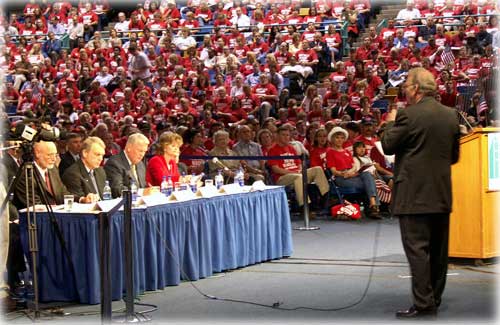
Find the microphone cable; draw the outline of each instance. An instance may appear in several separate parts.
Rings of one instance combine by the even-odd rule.
[[[372,255],[372,264],[371,262],[367,283],[360,298],[356,301],[350,304],[341,307],[329,308],[322,308],[302,306],[294,307],[282,307],[283,303],[282,301],[278,301],[272,304],[266,304],[244,300],[220,297],[205,293],[204,291],[198,288],[185,272],[178,259],[173,253],[163,236],[155,221],[155,228],[170,256],[174,259],[175,263],[179,268],[182,275],[198,293],[206,298],[213,300],[231,302],[240,303],[269,308],[286,311],[304,310],[323,311],[327,312],[330,311],[339,311],[349,309],[361,304],[366,297],[369,289],[371,285],[376,262],[376,258],[378,250],[380,235],[381,223],[379,220],[376,225]]]

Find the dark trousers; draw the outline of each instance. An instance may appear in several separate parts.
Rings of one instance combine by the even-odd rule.
[[[410,267],[412,278],[412,290],[415,306],[419,309],[438,308],[441,302],[441,297],[445,287],[448,262],[449,214],[404,215],[399,216],[401,234],[403,245]]]
[[[19,273],[26,271],[26,267],[20,237],[19,225],[15,223],[9,223],[9,248],[7,262],[8,279],[7,281],[12,290],[20,281]]]

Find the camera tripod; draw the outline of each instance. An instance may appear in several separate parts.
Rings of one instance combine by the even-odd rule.
[[[66,246],[66,244],[58,223],[51,206],[45,189],[41,185],[43,181],[39,172],[34,170],[34,166],[31,146],[23,146],[24,151],[23,162],[9,185],[7,191],[7,195],[0,208],[0,214],[4,212],[10,199],[13,194],[13,190],[19,185],[20,178],[24,176],[25,182],[26,224],[28,236],[28,244],[31,261],[31,271],[33,279],[34,302],[32,311],[33,316],[28,312],[28,316],[31,320],[40,318],[37,264],[38,250],[38,242],[36,209],[35,204],[41,203],[47,212],[52,226],[61,245],[63,252],[66,257],[69,264],[74,284],[75,278],[75,272],[73,263]]]

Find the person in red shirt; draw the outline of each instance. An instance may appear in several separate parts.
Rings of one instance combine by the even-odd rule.
[[[441,99],[441,103],[449,107],[455,108],[457,103],[458,94],[454,85],[453,81],[450,80],[445,83],[445,90],[439,92]]]
[[[269,165],[271,169],[271,176],[276,184],[285,186],[292,185],[294,189],[297,201],[299,207],[303,206],[304,202],[302,182],[302,168],[300,159],[290,159],[286,158],[279,160],[269,160]],[[278,128],[276,143],[268,150],[268,156],[290,156],[297,155],[295,148],[290,143],[291,139],[290,130],[291,126],[285,124]],[[314,182],[318,188],[322,196],[326,195],[329,191],[329,185],[322,168],[318,166],[307,169],[307,183],[309,184]]]
[[[180,153],[180,148],[183,142],[182,137],[176,133],[167,131],[161,134],[158,140],[158,144],[155,156],[149,160],[146,170],[146,183],[150,186],[160,186],[163,179],[163,177],[170,177],[174,183],[179,181],[180,174],[178,168],[179,157]]]
[[[203,135],[202,131],[198,128],[194,128],[186,131],[183,136],[185,144],[181,149],[181,156],[207,156],[207,151],[203,147]],[[205,160],[201,159],[181,159],[181,162],[187,166],[189,174],[193,173],[198,174],[205,171]]]
[[[260,99],[261,103],[260,117],[262,121],[269,116],[271,108],[276,106],[279,101],[278,92],[276,88],[273,84],[269,82],[269,78],[267,74],[263,73],[259,75],[259,83],[253,87],[252,92]]]
[[[327,163],[326,159],[327,155],[327,151],[332,150],[328,145],[328,134],[325,128],[321,127],[315,131],[313,144],[312,148],[310,152],[310,166],[313,167],[318,166],[325,170],[327,169]]]
[[[337,186],[355,188],[365,192],[369,199],[369,217],[377,219],[381,218],[379,214],[379,208],[380,202],[377,193],[374,178],[370,173],[359,173],[356,169],[355,171],[353,156],[349,150],[345,149],[344,143],[348,137],[348,132],[344,129],[340,127],[334,127],[328,135],[329,141],[332,146],[332,150],[327,151],[327,166],[335,178],[335,182]]]
[[[208,6],[207,2],[202,2],[199,7],[197,7],[194,14],[196,19],[198,19],[200,26],[204,26],[211,23],[212,21],[212,12]]]
[[[324,123],[326,118],[322,105],[322,100],[320,96],[316,97],[312,100],[311,105],[310,111],[307,115],[307,119],[309,123],[315,123],[313,122],[320,123]]]
[[[259,110],[261,102],[260,98],[256,95],[257,94],[252,93],[252,89],[250,85],[244,83],[243,88],[243,94],[240,95],[239,98],[241,102],[241,108],[248,114],[246,115],[251,115],[256,116],[256,115]]]
[[[358,142],[359,141],[365,143],[366,153],[368,155],[370,155],[371,150],[375,145],[375,141],[377,140],[376,133],[376,120],[369,116],[365,116],[361,121],[361,134],[356,137],[353,141]]]
[[[6,86],[2,93],[1,97],[2,101],[5,105],[5,111],[9,113],[15,113],[19,98],[20,97],[18,92],[13,86],[13,82],[11,81],[6,81],[5,86],[6,84]]]

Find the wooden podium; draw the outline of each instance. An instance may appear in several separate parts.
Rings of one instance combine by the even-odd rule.
[[[452,175],[453,211],[450,218],[449,257],[482,259],[500,256],[499,245],[497,245],[497,222],[500,197],[499,174],[500,128],[478,128],[472,133],[460,139],[460,161],[452,166]]]

